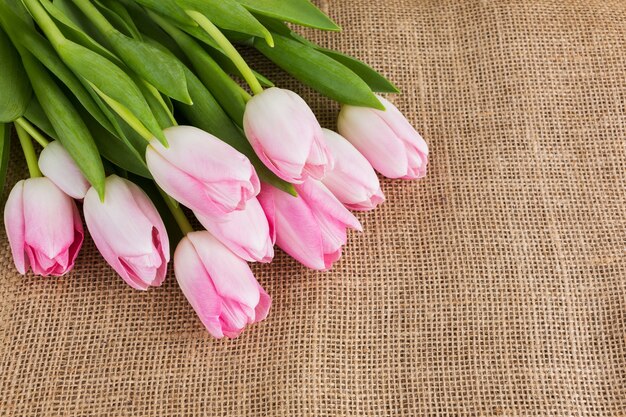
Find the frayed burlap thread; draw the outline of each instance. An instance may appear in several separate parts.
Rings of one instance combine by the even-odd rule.
[[[342,261],[329,273],[310,272],[280,252],[272,265],[253,268],[275,301],[269,318],[234,341],[214,341],[205,331],[170,276],[162,288],[143,293],[132,290],[105,265],[88,239],[72,274],[56,280],[16,274],[3,231],[0,240],[0,416],[320,416],[620,416],[626,413],[626,3],[622,1],[504,1],[330,0],[322,5],[346,31],[342,34],[313,34],[320,43],[360,57],[393,79],[404,94],[391,98],[424,135],[432,150],[428,179],[413,182],[383,181],[388,201],[375,212],[358,215],[365,227],[364,234],[352,234]],[[252,57],[261,71],[305,96],[326,126],[333,128],[338,106],[303,88],[258,57]],[[15,151],[9,177],[11,185],[26,173]]]

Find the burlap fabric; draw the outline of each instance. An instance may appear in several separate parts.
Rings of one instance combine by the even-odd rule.
[[[74,273],[59,280],[16,275],[3,232],[1,237],[0,334],[0,415],[7,416],[386,416],[398,415],[617,416],[626,414],[626,176],[626,3],[622,1],[499,1],[335,0],[321,5],[345,28],[345,33],[315,35],[319,41],[365,59],[394,79],[405,94],[393,99],[429,141],[432,152],[429,178],[418,182],[384,181],[388,202],[374,213],[359,215],[366,232],[352,235],[343,260],[329,273],[310,272],[281,253],[270,267],[255,267],[258,278],[275,299],[269,320],[248,330],[237,341],[215,341],[206,333],[171,276],[163,288],[140,294],[126,286],[99,257],[91,241],[87,241]],[[333,128],[337,107],[284,77],[284,84],[304,94],[326,125]],[[26,172],[15,162],[10,175],[13,182]],[[265,65],[265,72],[277,79],[277,71]]]

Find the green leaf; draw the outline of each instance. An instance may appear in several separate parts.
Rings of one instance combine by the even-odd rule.
[[[139,86],[161,128],[164,129],[175,125],[176,121],[172,119],[172,116],[167,104],[163,99],[160,92],[153,87],[144,83],[138,83]]]
[[[374,92],[393,93],[398,93],[399,91],[390,81],[366,64],[355,58],[334,50],[324,48],[310,41],[304,37],[290,29],[284,22],[266,17],[258,17],[259,21],[272,31],[286,37],[290,37],[300,42],[329,56],[350,69],[366,82]]]
[[[3,0],[2,2],[5,6],[9,7],[15,17],[17,17],[27,24],[32,28],[35,28],[34,22],[29,12],[21,0]]]
[[[338,31],[342,29],[326,15],[308,0],[236,0],[249,10],[262,15],[301,25],[329,31]]]
[[[107,58],[114,61],[118,59],[110,52],[87,34],[67,16],[54,4],[48,0],[39,0],[51,17],[61,24],[60,29],[67,38]]]
[[[270,49],[264,42],[255,41],[254,45],[260,52],[297,79],[315,89],[322,94],[341,103],[384,110],[384,106],[379,101],[368,85],[360,77],[347,67],[334,59],[311,47],[295,40],[274,33],[275,47]]]
[[[53,0],[53,4],[76,26],[80,28],[82,31],[93,39],[99,44],[107,47],[111,47],[107,43],[106,38],[103,37],[101,32],[99,32],[95,26],[91,25],[89,21],[78,7],[70,0]]]
[[[136,39],[141,39],[141,35],[127,9],[119,2],[108,0],[102,0],[100,1],[96,0],[95,3],[101,12],[115,27],[126,35]]]
[[[120,32],[115,31],[109,34],[108,38],[112,45],[114,50],[130,68],[160,91],[169,96],[177,100],[191,105],[191,99],[187,90],[187,84],[185,78],[183,66],[179,61],[170,54],[164,52],[146,42],[127,37]]]
[[[217,26],[223,29],[231,30],[262,38],[270,45],[273,45],[272,37],[269,31],[244,7],[235,0],[178,0],[178,4],[187,10],[193,10],[203,14]]]
[[[0,28],[0,122],[5,123],[12,122],[23,115],[30,101],[32,94],[32,90],[28,79],[24,74],[24,70],[18,53],[6,33]]]
[[[56,140],[58,137],[51,123],[47,117],[35,95],[33,96],[25,113],[24,116],[27,120],[48,136]]]
[[[181,7],[177,4],[176,0],[133,0],[137,3],[155,12],[184,26],[192,27],[197,26],[194,20],[189,17]]]
[[[246,104],[244,99],[240,93],[239,87],[205,50],[191,37],[182,31],[160,18],[157,21],[177,43],[180,48],[191,62],[196,73],[203,83],[217,100],[228,114],[237,124],[241,126],[243,122],[243,116]]]
[[[9,9],[5,7],[3,2],[0,0],[0,19],[7,30],[13,42],[19,44],[28,50],[32,54],[60,80],[67,86],[94,118],[108,130],[115,133],[114,127],[106,117],[92,97],[90,93],[81,82],[63,62],[56,53],[50,43],[41,35]]]
[[[10,148],[11,136],[11,125],[2,123],[0,123],[0,194],[4,193],[3,192],[6,179],[6,175],[9,161]]]
[[[94,119],[88,113],[83,113],[83,118],[85,122],[92,134],[100,154],[109,161],[121,168],[125,170],[147,178],[152,178],[143,157],[130,143],[119,138],[113,135],[105,129]]]
[[[43,66],[28,52],[24,52],[22,57],[24,65],[36,95],[61,142],[91,184],[98,192],[102,199],[104,195],[105,174],[98,150],[88,128],[78,114],[73,105]]]
[[[167,143],[164,135],[149,106],[138,87],[124,71],[110,61],[98,54],[73,42],[66,40],[58,47],[58,53],[66,64],[76,73],[99,90],[105,99],[115,101],[125,108],[129,113],[124,115],[128,117],[133,116],[155,137],[164,143]],[[116,112],[120,111],[119,107]]]
[[[389,93],[399,93],[399,89],[386,78],[369,66],[361,61],[348,55],[333,50],[322,48],[318,48],[319,51],[334,59],[338,62],[344,65],[351,70],[367,83],[373,92]]]
[[[242,131],[236,127],[203,84],[191,71],[186,71],[187,79],[191,94],[195,104],[191,106],[181,104],[177,106],[181,112],[191,124],[214,135],[230,145],[248,157],[262,180],[282,190],[295,195],[295,191],[292,185],[280,179],[263,164],[258,157]]]

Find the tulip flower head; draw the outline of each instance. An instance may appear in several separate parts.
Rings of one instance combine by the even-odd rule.
[[[84,236],[82,224],[77,208],[73,200],[62,191],[48,178],[33,178],[19,181],[12,190],[6,203],[4,217],[6,230],[16,267],[21,274],[25,274],[30,267],[34,274],[44,276],[62,276],[71,270],[82,245]]]
[[[203,215],[222,215],[246,208],[246,202],[258,194],[260,186],[258,177],[248,158],[213,135],[192,126],[176,126],[163,130],[170,147],[164,147],[155,137],[147,147],[146,156],[148,167],[158,185],[166,192],[187,207]]]
[[[174,255],[174,268],[178,283],[189,302],[210,334],[217,338],[237,338],[247,325],[264,320],[267,316],[271,305],[271,299],[255,278],[247,263],[229,250],[207,231],[189,233],[178,245]]]
[[[139,290],[146,290],[152,286],[160,286],[165,278],[170,253],[168,236],[163,223],[155,207],[147,195],[135,184],[118,176],[112,175],[106,179],[106,189],[104,201],[101,201],[96,190],[91,188],[84,199],[84,211],[86,224],[96,246],[104,258],[123,279],[132,287]]]
[[[274,253],[273,246],[275,242],[275,233],[270,227],[265,214],[258,200],[256,198],[249,200],[245,210],[233,212],[219,217],[202,215],[197,212],[196,216],[202,225],[218,240],[238,256],[247,261],[269,263],[273,259]]]
[[[41,151],[38,164],[41,171],[48,178],[64,192],[71,197],[78,200],[82,200],[91,186],[66,149],[57,141],[52,141]]]
[[[264,184],[258,198],[268,217],[270,223],[276,232],[276,243],[280,248],[307,267],[318,270],[327,270],[331,268],[333,263],[341,257],[342,247],[347,242],[347,228],[362,231],[361,224],[321,182],[309,178],[303,184],[295,186],[299,197],[295,197],[266,184]]]
[[[327,147],[331,152],[335,161],[334,167],[322,180],[323,184],[350,210],[365,211],[374,209],[379,204],[383,202],[385,198],[381,190],[379,180],[373,168],[367,160],[353,145],[340,135],[327,129],[323,129]]]
[[[365,157],[378,172],[389,178],[412,179],[421,178],[426,175],[428,160],[428,146],[421,136],[394,105],[382,97],[377,97],[385,107],[386,111],[363,107],[344,105],[339,115],[338,124],[339,133],[351,142]]]
[[[303,99],[292,91],[276,88],[270,88],[253,97],[247,104],[244,116],[244,130],[257,155],[271,171],[284,180],[295,184],[302,183],[308,176],[320,180],[332,166],[333,160],[324,143],[321,127],[312,111]]]

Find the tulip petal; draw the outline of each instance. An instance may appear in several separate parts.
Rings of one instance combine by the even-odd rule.
[[[91,186],[68,152],[58,141],[51,141],[41,152],[39,158],[39,166],[43,174],[53,182],[66,194],[75,199],[83,199],[86,193]]]
[[[247,263],[242,259],[238,257],[230,251],[216,239],[207,232],[195,232],[187,235],[187,237],[194,247],[196,252],[212,280],[219,295],[224,298],[249,306],[256,306],[259,301],[259,293],[256,285],[256,281]]]
[[[27,226],[25,230],[25,241],[34,251],[41,252],[49,259],[53,259],[60,254],[68,250],[74,239],[74,216],[73,211],[74,203],[71,198],[64,193],[47,178],[32,178],[24,184],[23,199],[24,221]],[[41,204],[41,201],[45,201],[45,210]]]
[[[407,155],[404,142],[399,139],[380,114],[384,112],[372,109],[366,109],[349,106],[343,106],[338,121],[338,127],[340,134],[350,141],[366,158],[377,171],[389,178],[399,178],[405,175],[408,169]]]
[[[164,280],[169,259],[169,245],[166,230],[157,210],[142,190],[129,181],[113,175],[106,179],[106,193],[104,203],[100,200],[94,188],[90,189],[85,197],[84,204],[85,219],[94,242],[105,259],[112,267],[132,288],[146,290],[151,286],[159,286]]]
[[[217,292],[203,263],[189,237],[195,233],[190,233],[187,237],[182,240],[178,245],[174,255],[174,266],[176,278],[183,293],[210,334],[217,338],[224,337],[219,317],[222,311],[222,299]]]
[[[255,321],[259,322],[263,320],[268,316],[271,306],[272,301],[271,298],[265,290],[259,285],[260,299],[255,309]]]
[[[301,197],[295,197],[274,188],[268,185],[264,185],[258,198],[266,213],[274,211],[274,215],[270,221],[274,225],[276,232],[276,242],[278,246],[291,256],[309,268],[320,270],[328,269],[324,260],[324,254],[322,238],[318,224],[309,207]]]
[[[247,261],[270,262],[273,257],[273,241],[270,234],[270,228],[265,214],[260,204],[255,197],[248,201],[245,210],[235,211],[222,216],[207,216],[200,213],[195,213],[199,221],[210,233],[235,254]]]
[[[17,183],[11,191],[9,195],[5,206],[4,217],[5,226],[13,257],[14,262],[17,269],[20,274],[25,274],[29,266],[28,259],[25,254],[25,227],[23,211],[23,196],[24,180]]]
[[[321,128],[311,109],[301,97],[291,91],[277,88],[269,88],[251,99],[247,104],[244,116],[244,130],[253,148],[259,157],[269,169],[282,179],[294,183],[300,183],[305,177],[312,176],[320,179],[332,162],[322,140]]]

